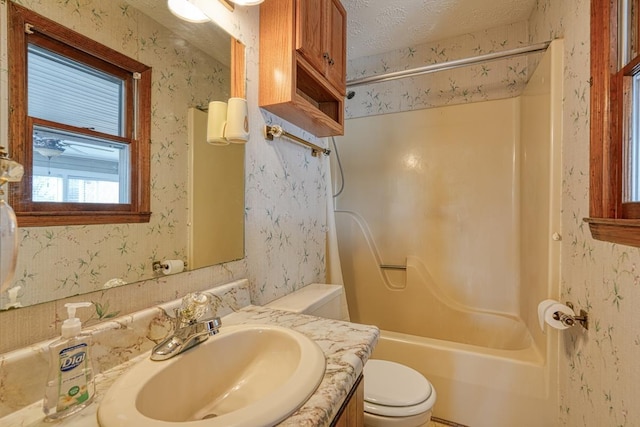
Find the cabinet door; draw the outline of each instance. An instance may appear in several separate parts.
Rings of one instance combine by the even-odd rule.
[[[323,38],[324,30],[323,23],[326,18],[325,0],[296,0],[296,49],[320,74],[325,74],[326,55],[325,44]]]
[[[326,12],[327,16],[326,31],[326,48],[329,56],[326,71],[326,76],[330,83],[344,95],[345,91],[346,77],[346,11],[339,0],[328,0],[327,8]]]
[[[340,409],[338,414],[331,424],[331,427],[364,427],[364,382],[361,374],[356,384],[353,387],[346,401]]]

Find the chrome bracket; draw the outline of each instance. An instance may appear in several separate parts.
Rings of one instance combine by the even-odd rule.
[[[579,322],[582,327],[586,330],[588,330],[589,323],[588,322],[588,314],[584,309],[580,309],[579,314],[580,315],[576,315],[572,316],[573,320]],[[573,303],[572,303],[568,301],[567,300],[566,305],[575,311]]]

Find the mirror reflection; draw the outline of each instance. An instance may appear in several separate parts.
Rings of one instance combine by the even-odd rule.
[[[198,140],[189,143],[189,109],[193,107],[205,108],[211,100],[225,101],[232,96],[232,77],[237,74],[231,59],[231,47],[238,42],[214,23],[193,24],[180,20],[168,11],[166,0],[95,0],[90,6],[73,2],[33,4],[28,7],[41,14],[151,67],[152,71],[151,176],[151,219],[149,223],[137,224],[42,227],[20,228],[20,249],[15,276],[11,284],[19,304],[25,306],[156,277],[152,265],[154,261],[177,259],[186,260],[188,269],[236,260],[244,257],[244,171],[244,147],[231,146],[213,147],[221,152],[227,149],[241,152],[219,156],[237,173],[225,175],[221,188],[235,188],[228,197],[234,199],[235,209],[211,209],[206,223],[234,223],[234,234],[221,237],[213,234],[207,239],[214,243],[224,239],[234,250],[230,253],[216,252],[216,256],[192,262],[192,214],[202,202],[225,205],[225,196],[213,188],[197,196],[190,191],[192,170],[189,160],[191,144],[206,143]],[[33,139],[34,195],[48,201],[82,196],[85,201],[108,198],[108,203],[125,203],[119,171],[128,154],[114,142],[89,140],[51,127],[39,126]],[[77,179],[79,168],[90,168],[96,179]],[[6,309],[10,302],[7,291],[0,295],[0,309]]]
[[[76,134],[72,132],[34,124],[33,147],[33,162],[32,201],[37,202],[114,203],[128,203],[130,199],[128,186],[129,145],[115,141],[107,141]]]
[[[128,144],[119,142],[112,137],[125,137],[126,81],[105,71],[62,55],[38,45],[29,43],[27,51],[28,76],[27,95],[29,115],[33,121],[33,162],[32,201],[37,202],[107,203],[129,203],[129,154]],[[53,127],[52,123],[77,127],[76,131]],[[85,134],[88,130],[101,133],[101,137]],[[39,121],[46,121],[50,124],[46,126]]]

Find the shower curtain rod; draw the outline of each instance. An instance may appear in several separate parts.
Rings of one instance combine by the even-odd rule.
[[[346,84],[347,88],[368,84],[389,81],[402,78],[409,77],[462,67],[495,60],[524,55],[546,50],[551,42],[547,41],[536,44],[513,49],[505,51],[492,53],[466,58],[428,65],[416,68],[350,80]]]

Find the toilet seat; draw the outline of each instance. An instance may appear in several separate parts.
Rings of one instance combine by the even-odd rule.
[[[373,359],[368,361],[364,368],[365,385],[364,390],[365,412],[378,415],[392,417],[406,417],[426,412],[432,409],[436,398],[435,391],[427,379],[418,372],[406,366],[393,362]]]

